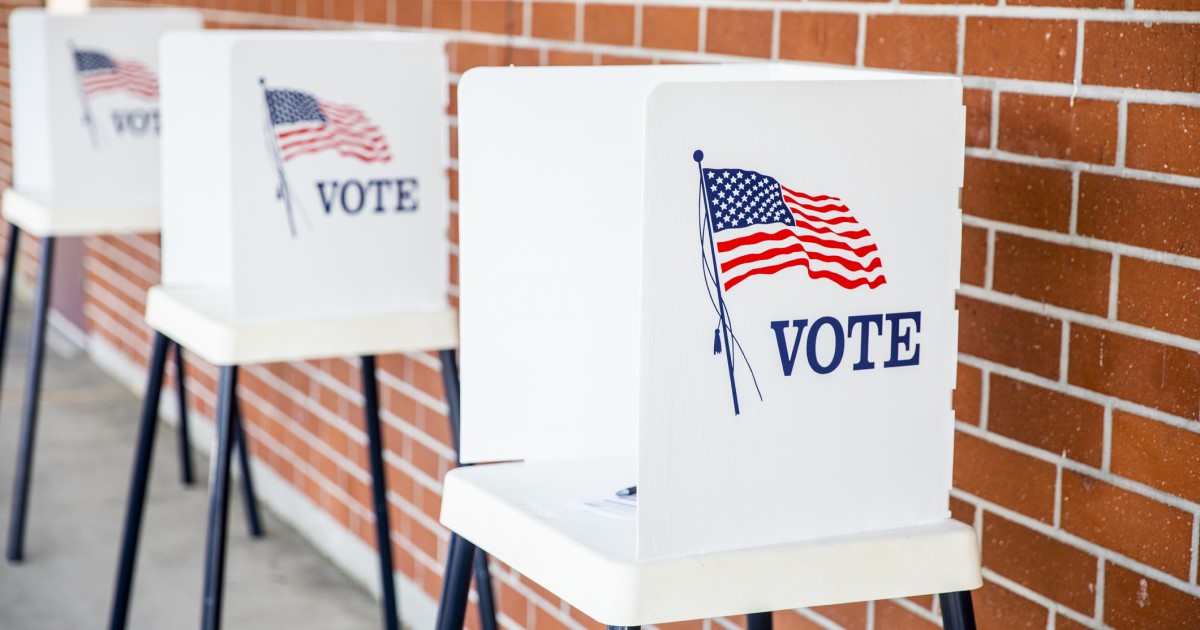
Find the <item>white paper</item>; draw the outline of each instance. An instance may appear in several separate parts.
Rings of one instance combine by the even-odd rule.
[[[613,519],[630,521],[637,520],[637,499],[636,495],[626,497],[612,495],[606,496],[575,500],[568,503],[567,507],[572,510],[586,512]]]

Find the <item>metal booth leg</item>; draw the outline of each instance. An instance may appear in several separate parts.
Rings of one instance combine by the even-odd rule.
[[[221,366],[219,378],[215,443],[206,540],[204,594],[202,605],[202,630],[213,630],[220,629],[226,547],[227,522],[228,518],[230,469],[234,439],[233,430],[235,413],[237,366]]]
[[[2,370],[7,348],[7,339],[11,316],[12,290],[14,285],[16,262],[20,233],[20,229],[14,224],[10,224],[5,261],[4,276],[0,306],[0,376],[2,376]]]
[[[51,277],[52,276],[55,238],[48,235],[42,239],[34,311],[34,316],[28,361],[28,371],[24,399],[21,434],[19,445],[18,464],[14,487],[7,553],[8,560],[15,563],[23,559],[23,545],[33,463],[36,425],[43,367],[47,316],[49,308]]]
[[[134,461],[124,525],[117,577],[109,624],[110,630],[124,630],[127,624],[141,526],[143,521],[145,499],[150,477],[153,448],[158,421],[157,414],[168,348],[171,343],[165,335],[155,332],[148,375],[148,383],[141,411]]]
[[[957,591],[959,592],[943,593],[939,595],[943,621],[943,625],[946,630],[975,630],[976,626],[970,591]]]
[[[642,626],[606,626],[610,630],[639,630]]]
[[[747,630],[772,630],[773,624],[773,614],[770,612],[765,612],[761,613],[754,613],[747,615]]]
[[[368,456],[372,481],[372,497],[381,579],[381,599],[384,627],[388,630],[400,630],[395,590],[390,535],[390,526],[387,499],[386,473],[383,460],[383,439],[381,430],[375,355],[361,356],[362,383],[364,399],[365,422],[368,438]]]
[[[452,348],[439,351],[442,368],[443,383],[448,407],[448,417],[457,464],[462,465],[459,459],[460,413],[460,387],[456,353]],[[482,550],[477,548],[474,554],[473,565],[482,630],[496,630],[497,626],[493,588],[490,573],[488,555]],[[454,597],[468,597],[470,585],[469,581],[462,587],[466,590],[461,594],[455,593]],[[451,532],[451,545],[459,536],[455,533]]]
[[[249,533],[252,538],[261,538],[264,532],[262,525],[251,471],[248,445],[245,436],[241,403],[235,392],[233,431],[241,475],[242,495]]]
[[[185,366],[183,358],[182,347],[177,343],[172,343],[173,357],[175,368],[175,379],[178,402],[178,452],[181,483],[185,486],[192,485],[194,478],[193,473],[190,442],[189,419],[185,378]]]
[[[464,626],[472,569],[477,550],[474,545],[462,537],[452,534],[449,548],[435,630],[462,630]]]

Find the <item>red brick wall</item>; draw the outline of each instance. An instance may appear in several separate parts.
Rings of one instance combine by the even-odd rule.
[[[782,59],[963,75],[967,108],[959,379],[955,399],[958,427],[952,507],[955,517],[974,525],[982,539],[985,585],[974,597],[983,628],[1182,627],[1200,623],[1197,559],[1200,533],[1200,128],[1200,3],[1192,0],[908,0],[802,2],[782,0],[674,0],[668,4],[469,0],[211,0],[201,3],[212,26],[342,28],[358,22],[387,27],[438,29],[449,36],[453,76],[484,64],[613,64]],[[355,362],[340,359],[249,368],[242,382],[253,452],[362,539],[372,544]],[[447,537],[436,522],[441,476],[452,463],[435,357],[427,355],[385,357],[382,378],[397,567],[436,598]],[[149,337],[141,319],[146,289],[158,280],[158,239],[142,236],[88,239],[88,331],[141,363],[145,361]],[[784,627],[935,627],[939,619],[934,597],[837,606],[776,616]],[[497,587],[505,627],[572,628],[595,625],[550,594],[509,570],[498,568]],[[214,383],[212,368],[198,364],[193,407],[211,415]],[[0,90],[0,178],[9,180],[7,72]],[[729,629],[743,622],[723,619],[702,622]]]

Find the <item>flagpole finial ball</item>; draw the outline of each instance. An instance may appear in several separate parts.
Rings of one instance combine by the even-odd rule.
[[[693,154],[693,159],[698,163],[702,162],[704,155],[703,151],[697,149]]]
[[[265,77],[260,77],[259,80],[260,85],[265,85]]]

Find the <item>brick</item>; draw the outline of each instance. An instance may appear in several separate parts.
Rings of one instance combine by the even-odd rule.
[[[1195,0],[1135,0],[1135,8],[1142,9],[1169,10],[1188,11],[1192,11],[1196,9]]]
[[[424,25],[425,16],[424,9],[424,0],[395,0],[395,10],[393,22],[397,25],[404,26],[420,26]]]
[[[1094,556],[994,514],[985,513],[983,524],[982,551],[983,564],[992,570],[1038,593],[1087,615],[1091,615],[1094,609],[1097,571],[1097,560]],[[1011,624],[998,624],[994,627],[1012,627]]]
[[[1111,471],[1121,476],[1173,494],[1194,502],[1200,502],[1200,487],[1195,481],[1200,478],[1200,434],[1116,409],[1113,413]]]
[[[463,25],[463,18],[462,11],[464,3],[463,0],[431,0],[431,4],[432,26],[435,28],[457,30],[461,29]],[[460,42],[459,47],[464,46]]]
[[[599,65],[648,65],[652,64],[652,59],[647,57],[604,54],[600,54]]]
[[[1104,394],[1114,396],[1185,418],[1197,419],[1200,406],[1200,355],[1179,348],[1077,324],[1072,326],[1070,336],[1068,380],[1072,384]]]
[[[975,521],[976,507],[972,504],[966,501],[951,497],[949,501],[949,506],[952,518],[959,521],[973,526]]]
[[[1122,257],[1120,265],[1120,286],[1118,294],[1118,319],[1139,325],[1200,340],[1200,314],[1195,307],[1200,301],[1200,271],[1163,263],[1158,263],[1130,257]]]
[[[994,5],[998,4],[998,0],[899,0],[905,4],[935,4],[958,5]]]
[[[524,5],[520,3],[505,2],[500,0],[472,0],[470,4],[469,19],[469,30],[514,35],[521,34],[523,26],[523,15]]]
[[[1180,591],[1158,581],[1109,562],[1105,570],[1104,620],[1106,625],[1119,629],[1142,628],[1183,628],[1193,626],[1200,617],[1200,598]]]
[[[1102,316],[1108,312],[1109,284],[1112,254],[999,232],[995,239],[993,289],[1049,304]]]
[[[699,45],[699,9],[691,7],[646,6],[642,7],[642,47],[650,49],[665,49],[695,52]]]
[[[874,15],[867,18],[864,57],[864,65],[871,67],[938,72],[955,72],[957,63],[957,19],[952,17],[935,17],[896,15]]]
[[[1079,197],[1078,231],[1082,235],[1193,257],[1200,257],[1200,240],[1195,236],[1196,226],[1200,220],[1200,189],[1093,174],[1085,172],[1081,174]]]
[[[849,630],[864,630],[867,626],[867,607],[865,602],[812,607],[813,611]]]
[[[1186,580],[1188,576],[1191,553],[1191,533],[1193,517],[1186,512],[1088,476],[1064,469],[1062,479],[1061,525],[1064,530],[1134,559]]]
[[[1196,72],[1196,59],[1200,57],[1200,24],[1172,24],[1132,22],[1089,22],[1086,26],[1082,81],[1091,84],[1187,92],[1192,93],[1200,91],[1200,76]]]
[[[858,16],[851,14],[811,13],[782,12],[780,18],[779,53],[780,59],[851,65],[855,64],[858,29]]]
[[[965,162],[964,185],[962,193],[962,208],[965,213],[984,218],[1065,233],[1069,230],[1072,191],[1071,174],[1067,171],[968,157]]]
[[[938,630],[939,626],[891,601],[882,600],[875,602],[875,628],[883,629],[926,630]]]
[[[1007,0],[1006,4],[1013,6],[1049,6],[1062,7],[1123,9],[1125,5],[1125,0]]]
[[[561,51],[552,50],[548,54],[548,65],[555,66],[589,66],[594,65],[595,57],[593,53],[589,52]]]
[[[979,425],[980,421],[982,381],[982,372],[977,368],[964,364],[958,363],[956,385],[953,396],[953,404],[956,419],[975,425]]]
[[[977,89],[964,89],[964,104],[967,110],[965,142],[967,146],[985,148],[990,146],[991,136],[992,94],[991,90]]]
[[[1200,108],[1180,106],[1167,106],[1132,103],[1128,105],[1126,152],[1126,165],[1133,168],[1200,177]]]
[[[987,229],[979,228],[964,225],[962,229],[962,240],[960,270],[960,278],[961,282],[981,287],[985,285],[987,257]]]
[[[824,627],[802,616],[794,611],[789,610],[775,612],[773,616],[773,628],[780,630],[824,630]]]
[[[597,4],[589,4],[584,6],[584,27],[583,40],[592,43],[619,45],[632,45],[634,41],[634,29],[635,7],[627,5]]]
[[[532,36],[538,38],[571,41],[576,40],[576,22],[577,8],[576,4],[536,2],[532,4]]]
[[[1023,442],[1057,455],[1062,455],[1097,468],[1101,465],[1104,435],[1104,410],[1102,406],[1065,394],[1049,390],[1000,375],[994,374],[990,377],[988,430]]]
[[[1047,523],[1052,522],[1055,498],[1056,466],[958,431],[955,438],[953,486],[966,492]]]
[[[1043,629],[1047,626],[1048,610],[1040,605],[1024,598],[994,583],[985,580],[983,586],[972,593],[977,623],[980,628],[1000,628],[1007,629],[1030,628]]]
[[[1074,74],[1076,43],[1076,22],[1063,20],[1034,20],[1023,18],[967,18],[964,51],[964,74],[1044,81],[1071,82]]]
[[[968,354],[1016,368],[1051,379],[1058,378],[1061,340],[1061,323],[1055,319],[959,295],[957,302],[960,319],[960,351]]]
[[[1055,630],[1088,630],[1094,626],[1085,625],[1075,621],[1069,617],[1060,614],[1056,616],[1055,623]]]
[[[383,23],[387,22],[387,12],[388,2],[385,0],[363,0],[363,21],[370,23]]]
[[[758,10],[726,9],[709,8],[707,12],[706,52],[739,56],[767,58],[771,55],[773,12]]]
[[[998,147],[1008,151],[1035,156],[1109,165],[1116,163],[1118,108],[1116,102],[1099,100],[1044,96],[1014,93],[1001,94],[1000,105]]]

